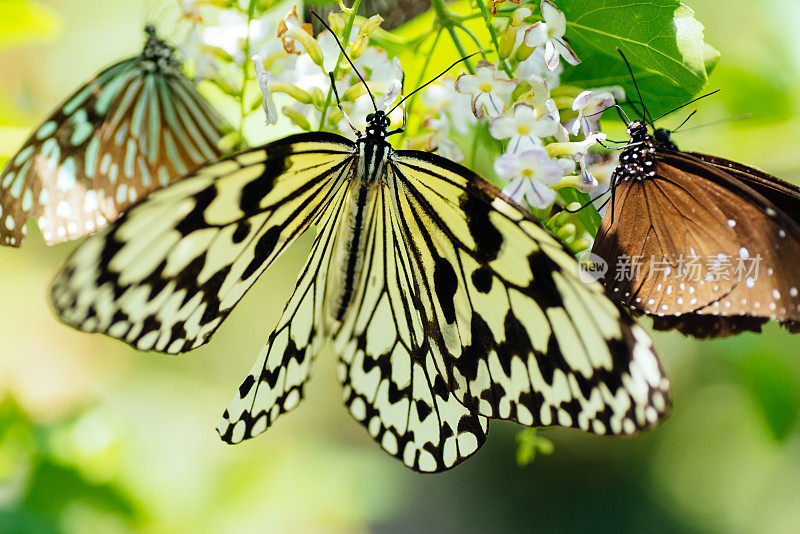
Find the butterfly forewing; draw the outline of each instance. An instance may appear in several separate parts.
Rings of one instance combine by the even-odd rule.
[[[173,353],[187,351],[204,343],[260,274],[295,239],[314,223],[334,200],[350,165],[349,146],[330,141],[325,135],[298,135],[206,166],[174,186],[159,191],[124,215],[114,227],[76,250],[53,286],[53,301],[62,319],[68,324],[89,332],[101,332],[120,338],[142,350],[156,350]]]
[[[785,214],[800,224],[800,187],[775,177],[757,169],[739,163],[715,156],[699,153],[691,152],[685,154],[705,163],[711,165],[741,181],[770,201]]]
[[[180,72],[180,64],[168,58],[172,51],[167,44],[151,36],[142,55],[113,65],[88,82],[67,99],[37,128],[10,162],[0,178],[0,244],[20,246],[24,237],[26,220],[36,218],[46,243],[52,244],[93,233],[118,217],[128,207],[154,190],[170,183],[200,165],[220,157],[219,141],[227,128],[225,122]]]

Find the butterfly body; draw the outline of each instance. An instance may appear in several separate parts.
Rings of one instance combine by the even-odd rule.
[[[769,319],[792,326],[800,320],[800,280],[796,268],[800,259],[800,225],[781,208],[798,204],[794,186],[751,168],[715,157],[681,152],[670,142],[666,130],[657,130],[658,135],[650,135],[644,122],[632,121],[629,126],[630,142],[620,156],[620,163],[613,175],[611,208],[604,215],[593,251],[608,263],[609,269],[604,281],[613,299],[636,310],[654,315],[656,328],[673,328],[698,337],[720,337],[757,329]]]
[[[201,164],[220,157],[218,144],[226,128],[225,122],[210,106],[183,75],[173,48],[156,36],[154,28],[147,26],[147,38],[141,54],[112,65],[90,80],[62,103],[31,135],[0,176],[0,244],[18,247],[23,242],[26,220],[36,218],[45,241],[52,244],[93,233],[118,217],[121,212],[153,190],[166,185]]]

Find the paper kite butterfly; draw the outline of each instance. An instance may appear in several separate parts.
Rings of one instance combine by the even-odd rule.
[[[368,116],[368,128],[355,142],[335,133],[300,133],[207,165],[131,209],[106,231],[76,249],[53,285],[52,300],[63,321],[80,329],[110,335],[143,350],[179,353],[204,345],[253,283],[296,238],[314,226],[317,232],[311,252],[282,315],[255,364],[223,414],[218,430],[225,442],[236,443],[259,434],[300,403],[315,357],[331,338],[346,407],[381,447],[413,470],[435,472],[451,468],[475,452],[485,441],[489,418],[508,419],[524,425],[571,427],[598,434],[631,434],[658,423],[669,411],[669,385],[645,331],[606,297],[600,284],[579,281],[577,261],[539,223],[485,180],[465,168],[435,154],[411,150],[395,151],[387,141],[389,116],[378,108]]]
[[[153,25],[145,28],[147,38],[142,53],[111,66],[89,81],[61,104],[31,135],[0,176],[0,244],[19,247],[24,239],[27,219],[36,218],[46,243],[53,244],[91,234],[117,218],[128,207],[155,189],[165,186],[199,166],[220,157],[219,142],[228,126],[183,74],[173,48],[157,37]]]
[[[612,176],[611,208],[605,212],[592,251],[606,262],[609,268],[603,279],[611,298],[617,302],[653,316],[655,329],[672,329],[701,338],[725,337],[749,330],[758,331],[769,320],[780,321],[793,332],[800,331],[800,188],[756,169],[715,156],[679,151],[667,130],[657,129],[649,134],[646,108],[642,104],[644,120],[628,121],[629,141]]]

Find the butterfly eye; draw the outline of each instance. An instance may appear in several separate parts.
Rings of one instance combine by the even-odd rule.
[[[367,122],[371,122],[374,120],[375,116],[375,114],[373,113],[369,113],[366,118]]]

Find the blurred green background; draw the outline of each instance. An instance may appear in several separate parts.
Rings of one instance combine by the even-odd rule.
[[[0,533],[57,532],[395,532],[422,531],[655,532],[800,532],[800,430],[797,423],[800,400],[800,340],[777,327],[716,342],[697,342],[672,333],[653,335],[674,387],[674,413],[660,428],[632,439],[608,439],[555,429],[542,433],[555,443],[555,452],[521,468],[515,462],[517,426],[493,422],[488,442],[473,458],[450,473],[417,475],[381,451],[343,409],[329,351],[320,358],[304,404],[261,437],[234,447],[223,444],[214,431],[218,418],[276,322],[310,244],[306,237],[272,268],[239,305],[211,343],[183,358],[138,353],[109,338],[79,333],[57,323],[48,305],[48,283],[75,244],[46,247],[32,225],[23,249],[0,248]],[[740,160],[800,184],[800,9],[795,0],[730,1],[698,0],[689,3],[706,27],[706,40],[723,54],[709,84],[724,91],[702,103],[694,125],[749,112],[753,118],[675,135],[681,147]],[[174,2],[122,0],[0,0],[0,164],[15,152],[27,134],[59,101],[99,68],[140,50],[142,24],[155,16],[168,32],[177,12]],[[664,121],[667,128],[683,120],[680,114]]]

